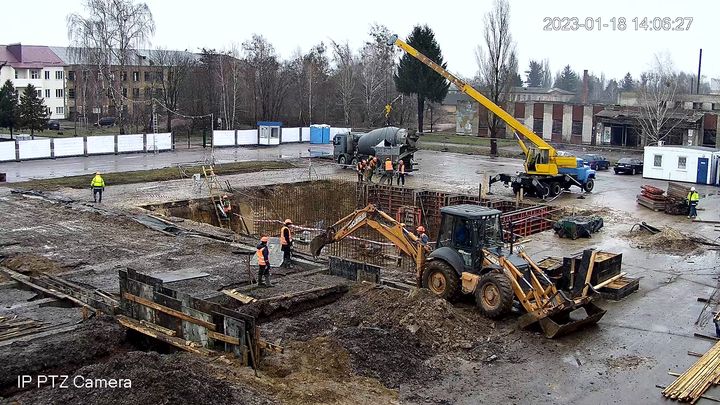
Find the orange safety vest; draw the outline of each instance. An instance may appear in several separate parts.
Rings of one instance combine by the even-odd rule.
[[[388,160],[386,160],[385,163],[385,170],[387,171],[391,171],[393,170],[393,166],[392,161]]]
[[[266,262],[264,258],[263,251],[266,247],[265,245],[264,247],[260,248],[257,249],[257,253],[256,254],[258,258],[258,264],[261,266],[265,266],[266,264]]]
[[[283,232],[287,229],[290,240],[292,240],[292,234],[290,228],[286,226],[281,227],[280,238],[281,245],[287,245],[289,242],[289,240],[286,240],[284,236],[285,232]]]

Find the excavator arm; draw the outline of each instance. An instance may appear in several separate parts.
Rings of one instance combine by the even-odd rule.
[[[313,255],[318,257],[324,246],[340,241],[366,226],[376,230],[405,254],[414,259],[419,275],[425,263],[427,251],[416,236],[405,228],[404,224],[400,223],[382,211],[378,210],[372,203],[364,208],[357,210],[338,221],[327,229],[325,233],[316,237],[311,241],[310,248]]]
[[[452,74],[407,43],[399,39],[397,35],[392,35],[387,42],[390,46],[394,45],[400,48],[426,65],[455,85],[458,89],[478,102],[501,119],[514,130],[519,143],[527,159],[525,166],[526,172],[534,174],[545,174],[556,175],[559,167],[576,167],[576,157],[557,157],[557,151],[542,138],[529,129],[514,117],[463,80]],[[522,136],[535,146],[534,150],[530,150],[523,142],[518,134]]]

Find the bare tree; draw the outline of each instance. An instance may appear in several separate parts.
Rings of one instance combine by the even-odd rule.
[[[85,0],[86,17],[75,12],[67,16],[68,35],[73,48],[82,62],[97,67],[98,74],[115,108],[121,133],[125,133],[125,121],[124,117],[126,102],[126,98],[122,93],[121,75],[126,74],[126,67],[132,64],[135,56],[134,50],[147,44],[155,31],[155,24],[149,8],[145,3],[134,3],[130,0]]]
[[[276,119],[280,116],[283,103],[288,90],[286,70],[286,66],[279,61],[273,46],[263,37],[259,35],[253,35],[252,39],[243,43],[242,47],[245,54],[244,61],[247,68],[247,77],[252,86],[255,116],[256,120]]]
[[[640,108],[640,113],[638,120],[643,132],[643,144],[655,143],[665,140],[682,121],[677,115],[680,108],[675,98],[678,93],[678,76],[668,55],[655,55],[654,65],[651,70],[642,74],[641,84],[638,92]]]
[[[157,48],[153,53],[151,57],[154,61],[162,70],[162,77],[156,77],[156,79],[162,79],[152,83],[157,85],[160,90],[159,98],[167,112],[166,130],[171,132],[172,128],[171,122],[173,114],[170,111],[174,112],[178,110],[179,103],[185,83],[196,64],[196,59],[194,55],[186,51],[169,51],[162,48]]]
[[[399,52],[398,48],[387,46],[387,39],[391,34],[390,30],[383,25],[373,24],[369,32],[370,40],[366,42],[360,51],[360,65],[359,78],[362,94],[363,122],[368,126],[373,126],[384,114],[383,106],[390,103],[396,96],[394,87],[392,83],[392,77]]]
[[[486,90],[488,98],[496,104],[502,107],[507,101],[518,67],[515,51],[515,44],[512,39],[509,22],[510,12],[510,7],[507,0],[495,0],[492,10],[485,15],[484,42],[485,48],[478,46],[476,52],[476,57],[479,69],[479,79],[482,86]],[[504,135],[504,126],[500,118],[486,109],[491,142],[491,148],[490,152],[492,156],[497,156],[497,137]]]
[[[341,103],[345,125],[351,125],[351,116],[353,104],[355,96],[356,78],[355,70],[356,70],[355,58],[351,49],[347,41],[341,45],[332,40],[333,50],[333,57],[336,67],[337,92]]]

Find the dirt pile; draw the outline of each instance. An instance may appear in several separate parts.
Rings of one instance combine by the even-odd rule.
[[[2,260],[0,263],[9,269],[23,273],[35,273],[43,272],[51,274],[56,274],[61,273],[79,264],[73,264],[69,266],[65,266],[43,256],[30,254],[17,254]]]
[[[649,232],[641,230],[630,232],[625,235],[628,239],[636,244],[638,248],[650,249],[664,253],[680,255],[693,253],[700,245],[697,242],[693,241],[691,237],[673,228],[667,226],[662,228],[660,232],[655,234],[650,234]]]
[[[209,375],[206,360],[193,355],[182,353],[163,355],[152,352],[143,352],[133,351],[105,362],[86,366],[77,370],[73,375],[84,377],[85,381],[93,379],[130,379],[131,388],[113,388],[97,389],[77,388],[71,385],[69,389],[61,389],[45,388],[24,393],[16,399],[24,403],[86,403],[115,405],[120,404],[136,405],[141,403],[186,404],[231,404],[238,403],[251,404],[270,403],[265,398],[257,397],[256,393]]]
[[[102,358],[123,350],[123,344],[125,337],[125,330],[113,318],[104,317],[88,320],[79,328],[72,331],[40,338],[27,342],[19,342],[0,348],[0,396],[17,389],[17,375],[60,374],[67,374],[84,365],[97,361],[96,359]]]

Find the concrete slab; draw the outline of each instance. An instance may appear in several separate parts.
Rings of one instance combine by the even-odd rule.
[[[209,276],[210,274],[205,272],[201,272],[188,269],[177,271],[159,273],[153,274],[153,276],[162,280],[163,282],[168,283],[184,280],[200,278]]]

